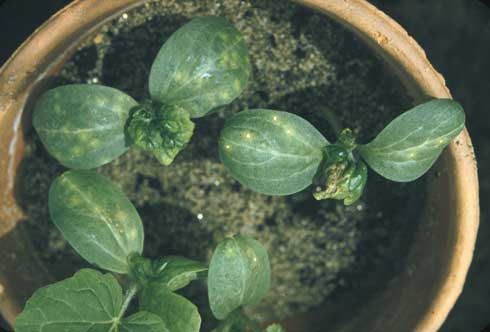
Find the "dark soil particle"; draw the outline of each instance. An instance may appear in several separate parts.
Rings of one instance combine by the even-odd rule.
[[[196,120],[196,131],[190,144],[170,167],[163,167],[149,154],[134,150],[98,170],[119,184],[137,208],[143,219],[146,233],[145,254],[151,257],[175,254],[208,261],[217,242],[225,236],[241,232],[254,236],[267,247],[271,258],[273,277],[272,288],[262,305],[251,309],[259,320],[276,319],[307,310],[321,304],[362,303],[355,300],[372,298],[392,279],[403,264],[414,235],[425,192],[423,180],[405,184],[388,182],[371,172],[366,192],[358,203],[348,207],[337,201],[314,201],[309,191],[286,197],[265,196],[244,188],[226,172],[217,155],[217,137],[226,119],[236,112],[248,108],[264,107],[290,111],[301,115],[318,127],[330,141],[335,139],[334,127],[326,121],[335,111],[341,125],[351,127],[363,143],[369,140],[396,115],[411,105],[395,79],[386,72],[383,64],[360,42],[338,25],[311,11],[286,2],[272,1],[153,1],[114,20],[105,26],[74,55],[57,79],[56,84],[75,82],[104,84],[121,89],[139,100],[147,97],[147,81],[150,66],[162,43],[180,26],[196,15],[224,15],[245,35],[253,65],[253,76],[247,90],[239,99],[215,114]],[[29,234],[42,259],[57,278],[65,277],[86,263],[73,251],[50,222],[47,204],[48,187],[54,178],[64,169],[47,154],[35,133],[27,133],[28,149],[19,178],[19,200],[28,217]]]

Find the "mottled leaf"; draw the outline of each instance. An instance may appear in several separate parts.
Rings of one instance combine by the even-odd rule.
[[[191,302],[185,298],[171,291],[160,283],[156,282],[147,284],[143,289],[139,297],[140,303],[140,309],[146,311],[151,312],[159,316],[165,324],[170,332],[199,332],[201,320],[197,307]]]
[[[119,273],[128,273],[127,255],[134,252],[141,253],[143,248],[143,228],[141,220],[135,208],[119,187],[103,176],[92,171],[78,170],[72,170],[64,173],[53,182],[49,194],[49,208],[52,220],[62,233],[64,237],[75,249],[86,260],[104,269]]]
[[[51,285],[38,289],[28,301],[22,313],[17,317],[14,327],[16,332],[119,332],[168,332],[160,318],[154,314],[141,312],[126,318],[121,318],[124,314],[122,289],[114,277],[109,274],[104,274],[91,269],[82,269],[72,277]]]
[[[222,131],[219,140],[219,149],[220,157],[225,166],[240,183],[252,190],[271,195],[286,195],[299,192],[311,184],[323,157],[322,149],[329,144],[319,131],[304,119],[291,113],[261,109],[238,112],[228,121]]]
[[[159,281],[164,283],[171,291],[175,291],[188,285],[192,281],[198,278],[198,274],[205,271],[208,269],[207,265],[197,261],[177,256],[168,256],[156,262],[156,274]]]
[[[41,96],[36,105],[33,116],[33,125],[47,150],[50,154],[66,167],[78,169],[88,169],[97,167],[108,163],[127,151],[128,147],[125,137],[124,128],[131,108],[137,104],[131,97],[120,91],[112,88],[98,85],[78,84],[58,87],[48,91]]]
[[[436,99],[420,105],[402,114],[392,121],[372,142],[358,147],[359,151],[368,164],[378,173],[388,179],[401,182],[412,181],[426,173],[452,139],[456,137],[464,127],[465,115],[460,104],[454,101],[446,99]]]
[[[210,306],[215,317],[220,320],[226,319],[229,314],[242,306],[259,303],[265,295],[270,286],[271,270],[268,255],[265,249],[258,241],[246,236],[239,235],[227,239],[220,243],[216,249],[211,260],[208,275],[208,290]]]
[[[150,94],[154,99],[167,104],[177,105],[187,110],[194,117],[201,117],[218,107],[228,104],[241,94],[247,84],[251,69],[245,42],[242,35],[224,18],[216,17],[200,17],[194,19],[179,29],[168,39],[159,52],[151,68],[149,83]]]
[[[158,159],[160,163],[167,165],[171,164],[179,152],[186,147],[193,134],[194,124],[190,119],[189,113],[180,107],[166,105],[153,101],[149,101],[141,104],[131,110],[130,120],[128,121],[127,132],[133,146],[149,151]]]

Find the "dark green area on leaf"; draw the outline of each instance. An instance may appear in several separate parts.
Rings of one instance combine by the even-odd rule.
[[[401,182],[412,181],[423,175],[432,166],[443,150],[464,128],[465,115],[460,104],[452,100],[444,99],[435,99],[417,106],[397,117],[371,142],[365,145],[360,145],[358,149],[361,155],[376,172],[388,179]]]
[[[236,28],[225,19],[220,17],[200,17],[193,20],[179,29],[168,39],[159,52],[152,66],[149,81],[149,88],[152,98],[163,103],[180,106],[188,111],[192,117],[201,117],[209,113],[218,107],[228,104],[241,94],[245,88],[251,71],[251,67],[246,44],[243,37]]]
[[[139,297],[140,301],[140,309],[146,311],[151,312],[159,316],[168,328],[169,332],[199,332],[201,324],[201,319],[197,307],[191,302],[185,298],[173,292],[162,284],[157,282],[158,283],[150,283],[144,286]]]
[[[131,108],[137,104],[131,97],[116,89],[98,85],[75,84],[58,87],[48,91],[41,96],[36,105],[33,115],[33,125],[49,153],[66,167],[78,169],[88,169],[97,167],[108,163],[127,151],[128,147],[124,132],[124,128]]]
[[[255,191],[272,195],[288,195],[302,190],[311,184],[323,157],[322,149],[329,144],[319,131],[308,122],[300,117],[291,113],[261,109],[238,112],[226,123],[220,135],[219,142],[219,151],[222,162],[232,175],[245,186]]]
[[[52,221],[62,233],[65,238],[81,256],[89,262],[107,270],[119,273],[128,273],[129,270],[127,260],[128,255],[134,252],[141,253],[143,249],[144,234],[141,220],[135,208],[119,187],[107,178],[92,171],[78,170],[71,170],[64,173],[55,180],[51,186],[49,193],[49,208]]]
[[[214,253],[210,264],[208,276],[208,288],[209,300],[212,312],[217,319],[222,320],[226,318],[230,313],[245,305],[256,304],[260,302],[270,287],[270,282],[271,276],[269,259],[266,251],[260,243],[250,237],[239,235],[234,237],[226,239],[219,244]]]
[[[123,318],[125,306],[122,290],[116,279],[110,274],[104,275],[97,271],[89,269],[82,269],[72,277],[37,290],[27,303],[23,312],[18,316],[14,327],[16,332],[82,332],[87,331],[110,332],[167,332],[164,323],[157,315],[146,312],[139,312],[127,318]]]

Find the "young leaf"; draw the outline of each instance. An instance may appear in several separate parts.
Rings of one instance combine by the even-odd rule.
[[[158,316],[150,313],[141,312],[127,318],[123,319],[124,310],[122,290],[115,278],[109,274],[104,274],[91,269],[82,269],[72,277],[51,285],[38,289],[28,301],[23,311],[17,318],[14,326],[16,332],[82,332],[87,331],[110,332],[114,331],[129,332],[167,332],[164,324]]]
[[[273,324],[269,326],[268,326],[265,332],[285,332],[285,330],[281,325],[277,324]]]
[[[128,255],[134,252],[141,253],[143,248],[143,226],[137,211],[119,187],[103,176],[92,171],[72,170],[64,173],[53,182],[49,193],[49,210],[54,223],[63,234],[64,238],[71,244],[80,255],[88,261],[104,269],[119,273],[128,273],[129,269],[127,259]]]
[[[315,199],[319,200],[326,199],[334,199],[343,200],[345,205],[350,205],[357,201],[363,193],[367,178],[367,168],[364,162],[360,160],[354,160],[351,155],[350,151],[337,143],[327,146],[324,151],[325,155],[324,161],[321,167],[318,175],[319,179],[325,183],[323,191],[322,188],[313,194]]]
[[[207,271],[208,267],[203,263],[182,257],[176,256],[169,256],[157,261],[155,267],[158,280],[166,284],[166,285],[171,291],[175,291],[188,285],[192,281],[198,278],[198,274],[202,272]]]
[[[189,113],[180,107],[161,104],[153,101],[147,101],[137,106],[131,111],[130,120],[128,121],[127,132],[132,144],[138,148],[150,151],[163,165],[170,165],[176,156],[189,142],[193,134],[194,124],[190,119]]]
[[[375,171],[384,177],[393,181],[405,182],[415,180],[427,172],[449,142],[459,134],[464,127],[465,115],[460,104],[448,99],[436,99],[417,106],[394,119],[372,142],[358,147],[360,154]]]
[[[242,35],[225,18],[213,17],[202,17],[194,19],[176,31],[166,42],[160,50],[152,66],[149,81],[150,94],[154,99],[166,104],[177,105],[188,111],[192,117],[201,117],[218,107],[228,104],[241,94],[247,84],[251,69],[246,45]]]
[[[271,195],[286,195],[299,192],[311,184],[323,157],[322,149],[329,144],[319,131],[304,119],[291,113],[261,109],[238,112],[226,123],[221,133],[219,141],[219,149],[220,157],[225,166],[236,179],[243,185],[255,191]]]
[[[97,167],[108,163],[127,151],[128,147],[126,143],[124,128],[131,108],[138,104],[131,97],[116,89],[98,85],[77,84],[58,87],[48,91],[40,97],[36,105],[33,116],[33,125],[47,150],[50,154],[66,167],[78,169],[88,169]]]
[[[170,332],[199,332],[201,320],[197,307],[191,302],[185,298],[171,291],[160,283],[156,282],[145,285],[139,297],[140,303],[140,309],[146,311],[151,312],[159,316],[166,325],[169,331]]]
[[[142,311],[121,320],[121,324],[113,332],[170,332],[169,330],[158,315],[148,312]]]
[[[219,320],[223,320],[232,312],[242,306],[246,305],[259,303],[265,295],[269,288],[271,275],[270,266],[268,255],[264,247],[257,241],[249,237],[239,235],[225,240],[219,244],[214,253],[210,265],[208,275],[208,291],[210,306],[214,316]]]

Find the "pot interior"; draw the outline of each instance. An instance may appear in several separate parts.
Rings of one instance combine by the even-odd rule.
[[[0,126],[11,126],[1,141],[12,141],[7,160],[1,164],[4,192],[13,191],[14,197],[6,196],[1,213],[4,232],[0,242],[2,258],[1,274],[6,281],[16,275],[16,290],[6,289],[11,298],[3,303],[3,310],[14,314],[37,287],[68,276],[81,266],[89,266],[70,247],[50,222],[46,199],[49,185],[64,169],[47,154],[30,124],[30,112],[39,93],[55,86],[72,83],[103,84],[121,89],[140,101],[147,98],[147,78],[152,61],[162,43],[180,26],[196,15],[221,15],[229,18],[246,37],[253,66],[253,76],[248,88],[240,98],[214,115],[197,120],[193,140],[170,167],[163,167],[148,154],[134,150],[98,170],[121,185],[141,214],[146,230],[145,254],[151,257],[178,255],[208,261],[217,241],[225,236],[240,232],[254,236],[268,248],[273,270],[272,289],[262,304],[247,310],[261,322],[282,320],[289,331],[354,331],[365,325],[365,331],[380,331],[391,325],[393,331],[409,331],[410,325],[429,308],[432,299],[439,290],[438,281],[448,269],[450,258],[442,248],[449,250],[452,238],[451,225],[455,223],[455,195],[452,191],[451,157],[449,153],[425,177],[412,183],[391,183],[370,171],[367,190],[359,202],[347,208],[339,201],[314,201],[309,191],[286,197],[270,197],[251,192],[232,179],[220,163],[217,153],[217,136],[226,119],[244,108],[271,108],[299,114],[314,124],[330,141],[335,141],[337,126],[353,128],[361,143],[368,142],[394,117],[425,97],[414,100],[386,64],[361,40],[325,16],[295,4],[269,1],[184,1],[158,1],[149,3],[118,16],[90,35],[69,59],[62,69],[41,82],[29,96],[22,114],[6,114]],[[206,304],[203,286],[198,283],[184,293],[199,303],[207,331],[213,327]],[[387,306],[385,314],[378,309]]]

